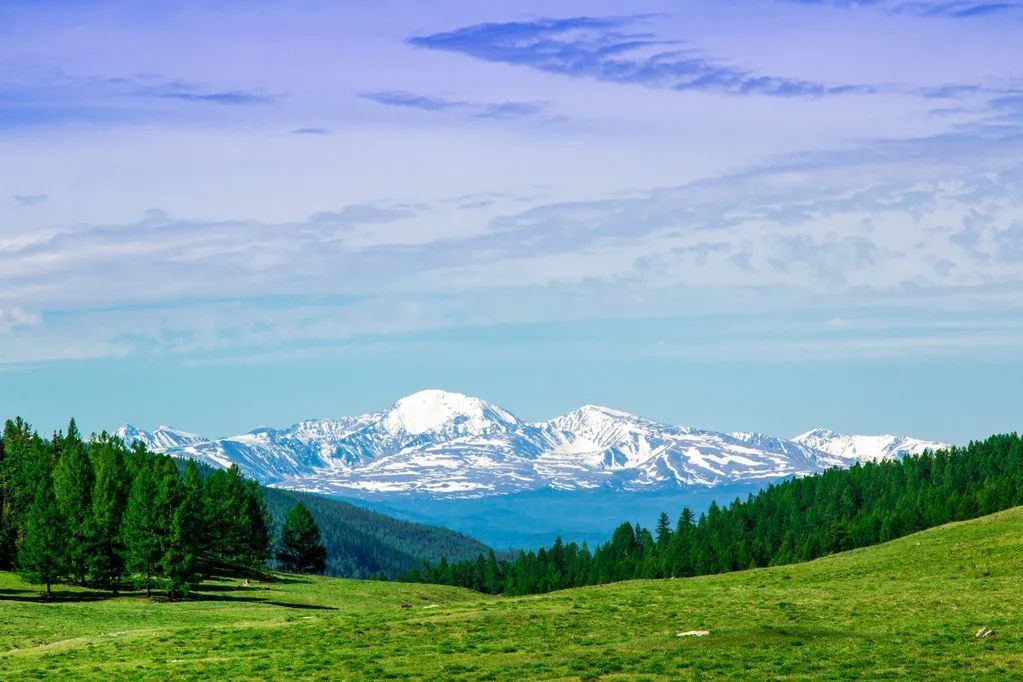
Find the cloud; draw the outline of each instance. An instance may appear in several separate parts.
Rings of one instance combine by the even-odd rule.
[[[840,84],[835,85],[800,79],[758,74],[714,60],[694,50],[682,48],[681,41],[662,40],[649,33],[628,32],[629,28],[649,17],[637,15],[625,17],[581,17],[472,25],[450,31],[408,38],[408,44],[418,47],[461,54],[486,61],[524,66],[550,73],[681,91],[705,91],[776,96],[811,96],[872,92],[876,89],[870,85]]]
[[[129,94],[136,96],[175,100],[187,102],[232,106],[263,105],[273,103],[276,98],[265,94],[240,90],[219,90],[206,88],[194,83],[176,80],[166,80],[145,75],[131,79],[112,79],[113,83],[125,83],[138,82],[138,87],[129,90]]]
[[[842,8],[863,7],[879,7],[892,14],[911,14],[928,17],[969,18],[1003,14],[1023,9],[1023,3],[1013,0],[994,2],[979,2],[975,0],[917,0],[908,2],[904,0],[787,0],[790,2],[809,5],[825,5]]]
[[[1004,261],[1011,263],[1018,263],[1023,262],[1023,220],[1010,226],[1003,230],[996,231],[996,238],[999,248],[999,257]]]
[[[320,127],[306,127],[292,130],[290,134],[301,135],[324,136],[332,133],[329,129]]]
[[[20,307],[16,306],[5,308],[0,306],[0,333],[7,333],[16,328],[36,325],[41,322],[41,315],[37,313],[27,311]]]
[[[38,194],[24,195],[16,194],[12,196],[16,203],[23,206],[29,206],[44,203],[48,198],[48,194]]]
[[[383,105],[410,108],[433,112],[451,113],[480,118],[504,119],[530,117],[543,113],[548,106],[544,102],[516,102],[512,101],[493,103],[449,99],[441,97],[416,94],[404,91],[371,91],[362,93],[360,97]]]
[[[343,226],[350,227],[358,225],[367,225],[388,223],[410,217],[415,214],[409,207],[382,207],[371,205],[349,205],[338,211],[322,212],[315,213],[308,219],[311,224],[329,224],[335,226]]]
[[[1023,133],[1018,126],[976,126],[916,139],[871,141],[834,150],[782,156],[745,170],[678,185],[567,202],[502,201],[482,209],[476,205],[488,196],[459,197],[428,204],[396,201],[348,205],[292,221],[184,220],[157,210],[127,224],[77,224],[0,236],[0,308],[41,311],[40,325],[12,327],[0,353],[0,363],[62,356],[66,353],[114,355],[132,352],[196,353],[290,342],[329,343],[358,334],[384,334],[452,326],[581,319],[800,308],[811,301],[839,317],[839,302],[865,300],[874,308],[900,304],[924,311],[950,307],[1018,310],[1023,303],[1023,284],[1019,272],[1023,236]]]
[[[228,88],[167,77],[159,74],[135,74],[127,76],[105,77],[69,74],[59,71],[26,66],[6,72],[0,70],[0,130],[30,126],[51,126],[72,123],[103,124],[107,125],[146,121],[179,121],[186,117],[197,120],[208,113],[212,117],[223,111],[241,111],[273,105],[279,101],[279,96],[237,88]]]

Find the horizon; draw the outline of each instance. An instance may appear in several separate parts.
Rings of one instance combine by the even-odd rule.
[[[0,416],[22,416],[45,433],[76,417],[86,433],[131,424],[170,424],[205,435],[371,412],[425,385],[481,396],[533,422],[595,402],[664,422],[713,430],[795,434],[816,423],[843,433],[905,435],[953,443],[1019,430],[1023,406],[1023,122],[1023,3],[802,0],[639,1],[623,12],[615,2],[433,3],[305,3],[300,8],[268,2],[0,3],[0,208]]]
[[[237,436],[267,428],[276,429],[287,428],[301,422],[320,421],[327,421],[349,417],[357,417],[386,412],[403,400],[424,393],[436,393],[479,400],[487,405],[499,408],[509,413],[521,423],[534,425],[548,422],[563,416],[589,408],[613,412],[625,416],[649,419],[643,415],[621,410],[613,406],[587,403],[565,413],[561,413],[537,420],[520,418],[514,410],[480,397],[459,392],[436,388],[424,388],[399,398],[383,408],[357,414],[338,415],[331,417],[308,417],[291,424],[283,425],[262,424],[251,428],[243,432],[228,434],[210,434],[197,432],[181,425],[163,423],[155,426],[130,423],[123,423],[117,427],[116,431],[129,427],[148,432],[165,430],[215,440]],[[832,435],[845,436],[876,436],[915,437],[914,434],[854,434],[835,429],[825,425],[818,425],[792,435],[768,433],[761,434],[790,440],[816,432],[826,432]],[[667,426],[699,428],[699,425],[661,422],[656,422]],[[956,446],[963,443],[951,443]],[[106,431],[113,433],[112,428]]]

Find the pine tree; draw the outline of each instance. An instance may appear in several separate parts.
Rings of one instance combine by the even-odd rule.
[[[34,499],[27,515],[24,541],[18,556],[19,573],[29,580],[46,586],[47,596],[52,596],[51,585],[61,579],[65,573],[66,539],[64,532],[65,525],[54,494],[53,485],[49,476],[45,476],[37,485]]]
[[[93,463],[95,478],[92,496],[92,510],[90,531],[91,549],[88,562],[90,573],[101,583],[109,586],[116,595],[119,581],[123,577],[125,568],[124,545],[121,535],[121,527],[129,493],[130,483],[120,442],[112,439],[104,433],[90,445],[90,457]]]
[[[199,562],[206,554],[209,541],[209,532],[205,525],[205,515],[206,501],[202,478],[199,467],[194,460],[187,460],[182,478],[186,499],[189,505],[188,512],[190,516],[187,521],[193,526],[189,533],[189,548]]]
[[[91,498],[93,483],[93,472],[91,463],[79,435],[75,421],[71,419],[67,436],[56,438],[60,445],[60,453],[53,474],[53,491],[65,525],[66,552],[66,563],[71,576],[79,585],[84,585],[87,578],[90,549],[92,509]]]
[[[50,475],[52,464],[44,443],[32,430],[29,424],[21,418],[6,422],[2,437],[4,454],[0,469],[0,487],[2,491],[0,503],[0,569],[14,567],[24,534],[28,511],[34,500],[37,482]]]
[[[288,514],[282,529],[280,547],[277,554],[278,561],[282,571],[294,573],[322,573],[325,567],[326,551],[321,539],[320,531],[312,516],[303,504],[297,503]]]
[[[195,560],[195,544],[197,527],[201,518],[201,500],[185,488],[174,463],[168,458],[161,458],[157,467],[159,478],[156,498],[154,502],[158,527],[159,549],[158,571],[167,579],[168,596],[172,600],[186,595],[196,579]]]
[[[152,466],[143,465],[136,471],[131,487],[122,523],[122,537],[125,547],[126,566],[130,570],[140,573],[144,576],[146,595],[151,597],[152,579],[161,556],[161,539],[159,535],[161,531],[156,507],[153,503],[157,494],[157,487]]]
[[[262,492],[258,484],[252,480],[244,480],[244,498],[242,519],[244,542],[242,556],[243,562],[247,567],[260,568],[272,555],[272,521],[266,507]],[[317,538],[320,531],[317,527]]]
[[[269,556],[271,538],[269,530],[270,521],[257,484],[244,478],[238,466],[233,464],[227,471],[217,471],[209,475],[204,484],[206,504],[204,510],[204,525],[209,533],[208,548],[211,556],[236,567],[254,567],[263,563]]]
[[[16,529],[11,520],[7,499],[10,487],[7,481],[6,452],[3,435],[0,435],[0,569],[8,568],[10,559],[10,546],[13,545],[13,540]]]

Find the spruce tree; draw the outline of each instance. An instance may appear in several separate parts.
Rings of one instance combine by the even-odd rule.
[[[56,438],[60,445],[60,452],[53,474],[53,491],[65,525],[66,561],[71,577],[80,585],[84,585],[87,577],[90,548],[90,534],[92,514],[91,496],[93,485],[93,472],[91,463],[79,435],[75,422],[71,419],[67,436]]]
[[[188,481],[188,485],[180,479],[176,466],[168,457],[162,460],[160,480],[156,503],[160,520],[162,544],[159,570],[167,580],[169,598],[174,599],[185,596],[196,581],[196,558],[198,531],[201,521],[201,488],[195,489],[195,479]],[[195,467],[194,462],[190,462],[191,466]]]
[[[321,539],[320,531],[312,516],[305,506],[298,502],[291,510],[287,516],[282,530],[280,546],[277,556],[281,571],[293,573],[321,573],[325,570],[326,551]]]
[[[271,557],[272,549],[272,521],[266,507],[262,492],[258,484],[252,480],[244,480],[244,497],[242,522],[244,530],[244,544],[243,561],[248,567],[259,568]],[[320,532],[317,527],[317,538]]]
[[[662,549],[666,548],[671,538],[670,518],[667,513],[661,512],[658,519],[656,529],[656,540],[658,547]]]
[[[241,470],[235,464],[228,469],[214,472],[207,477],[204,485],[206,502],[204,512],[204,524],[209,533],[208,541],[210,554],[224,563],[237,567],[252,565],[252,535],[249,523],[254,511],[254,505],[250,505],[250,494]]]
[[[7,469],[5,465],[6,453],[3,436],[0,434],[0,570],[8,567],[9,557],[9,548],[12,542],[15,529],[9,519],[7,498],[9,487],[6,480]]]
[[[3,460],[0,464],[0,487],[3,491],[0,503],[0,569],[9,569],[14,567],[24,534],[29,509],[34,500],[37,482],[50,475],[52,464],[45,444],[32,430],[30,425],[20,418],[6,422],[2,436],[4,453]]]
[[[104,433],[90,445],[90,458],[93,463],[95,478],[92,496],[92,510],[90,531],[91,547],[89,558],[89,569],[94,578],[117,593],[119,580],[123,577],[125,566],[125,549],[120,531],[129,493],[130,483],[120,442],[109,437]]]
[[[187,520],[192,526],[189,536],[189,546],[198,561],[208,554],[209,532],[204,522],[205,518],[206,501],[202,478],[199,467],[195,461],[190,459],[186,462],[182,479],[185,496],[189,506],[188,511],[189,516]]]
[[[161,557],[161,530],[154,501],[158,492],[152,464],[146,465],[142,464],[136,472],[131,487],[124,514],[121,533],[125,548],[125,556],[127,569],[143,574],[147,596],[151,596],[152,578]]]
[[[51,584],[60,580],[65,575],[66,539],[63,529],[65,525],[54,494],[53,483],[48,475],[37,483],[34,499],[27,515],[24,541],[21,547],[18,558],[19,573],[32,582],[46,585],[47,596],[52,596]]]

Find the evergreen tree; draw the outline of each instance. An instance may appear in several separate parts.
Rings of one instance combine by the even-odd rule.
[[[244,480],[243,515],[242,513],[244,542],[241,554],[243,564],[248,567],[259,568],[272,556],[272,523],[259,485],[254,480]],[[319,538],[319,528],[316,534]]]
[[[152,464],[141,466],[135,473],[128,498],[122,524],[122,538],[124,543],[126,564],[128,569],[142,574],[147,596],[151,596],[152,578],[157,569],[161,556],[161,526],[158,516],[157,507],[153,503],[157,495],[157,486]]]
[[[209,475],[204,484],[206,502],[204,510],[204,524],[209,534],[207,550],[212,557],[235,568],[245,568],[258,567],[269,558],[271,543],[270,527],[271,523],[259,487],[254,481],[246,480],[237,465],[232,465],[227,471],[219,470]]]
[[[43,441],[33,432],[29,424],[21,418],[6,422],[2,436],[3,456],[0,466],[0,569],[9,569],[14,567],[24,534],[27,514],[34,500],[37,482],[50,475],[51,463]]]
[[[155,501],[159,559],[157,565],[159,573],[166,579],[168,596],[172,600],[186,595],[196,580],[195,559],[195,540],[197,527],[201,516],[200,500],[186,490],[176,466],[169,457],[161,457],[156,468],[158,479]]]
[[[130,483],[120,442],[112,439],[104,433],[90,444],[90,458],[93,464],[95,477],[92,496],[92,510],[90,532],[91,539],[88,565],[91,574],[102,584],[109,586],[116,595],[125,568],[124,557],[125,548],[121,534],[121,526],[129,493]]]
[[[48,596],[52,596],[51,585],[61,579],[65,573],[66,543],[64,520],[59,509],[50,477],[46,475],[37,485],[33,502],[27,514],[25,533],[25,537],[18,556],[19,573],[32,582],[45,584]]]
[[[658,546],[662,548],[666,547],[671,537],[670,518],[667,513],[661,512],[658,519],[656,530],[656,541]]]
[[[521,553],[513,560],[498,561],[495,571],[481,557],[452,564],[442,560],[436,569],[427,565],[421,573],[427,580],[509,594],[521,594],[639,577],[690,576],[808,560],[827,554],[889,540],[948,521],[971,518],[1023,503],[1023,437],[1009,433],[957,448],[890,461],[857,465],[778,483],[725,507],[713,502],[697,520],[691,510],[684,508],[673,532],[664,514],[658,519],[655,536],[643,528],[626,523],[616,529],[611,539],[590,555],[586,549],[577,552],[557,539],[551,548]],[[477,579],[477,574],[501,576],[496,586]]]
[[[0,435],[0,570],[9,566],[11,550],[9,549],[13,544],[14,534],[16,529],[9,515],[9,506],[6,499],[9,494],[9,486],[7,482],[6,452],[3,435]]]
[[[289,513],[282,528],[280,546],[277,556],[281,571],[295,573],[322,573],[325,567],[326,551],[321,539],[320,531],[312,516],[303,504],[297,503]]]
[[[74,420],[70,421],[66,437],[56,436],[60,451],[53,474],[53,491],[65,525],[66,553],[66,564],[72,578],[80,585],[84,585],[87,578],[90,550],[92,512],[91,497],[93,486],[93,469]]]

